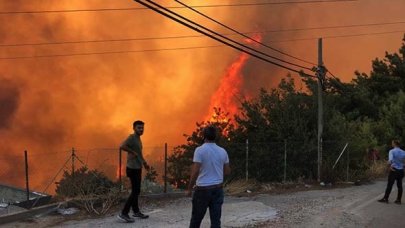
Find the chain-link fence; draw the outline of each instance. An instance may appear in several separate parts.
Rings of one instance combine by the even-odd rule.
[[[24,153],[1,159],[3,166],[0,170],[0,183],[24,189],[28,188],[32,191],[41,192],[54,195],[56,187],[65,172],[70,173],[83,167],[101,172],[111,180],[122,184],[123,189],[128,186],[125,172],[126,162],[126,153],[121,151],[117,148],[100,148],[88,149],[72,148],[68,150],[38,153],[27,151],[26,159]],[[318,153],[317,144],[313,142],[299,142],[283,140],[279,142],[257,143],[251,143],[247,141],[243,143],[230,143],[225,146],[229,154],[232,171],[231,176],[226,180],[230,181],[238,179],[254,179],[264,182],[271,182],[294,181],[300,178],[317,179]],[[334,181],[331,179],[350,180],[356,175],[357,161],[362,158],[357,154],[352,157],[353,144],[346,142],[324,142],[323,146],[321,178],[326,181]],[[144,157],[152,168],[150,172],[144,171],[143,176],[148,176],[150,181],[145,183],[143,187],[143,193],[162,193],[172,189],[165,180],[167,180],[167,157],[174,151],[172,146],[163,145],[157,146],[144,147]]]
[[[284,141],[263,143],[251,143],[247,141],[244,143],[225,145],[231,161],[232,173],[228,181],[236,179],[253,179],[264,182],[270,182],[295,181],[299,179],[305,179],[316,180],[318,177],[318,148],[316,142],[289,141],[285,140]],[[321,155],[320,176],[321,181],[330,182],[338,180],[346,181],[355,179],[358,173],[360,161],[364,159],[363,154],[356,153],[351,155],[351,151],[356,150],[350,142],[327,141],[323,143]]]
[[[69,150],[48,152],[37,153],[26,151],[27,157],[24,156],[24,151],[17,155],[0,160],[3,166],[0,170],[0,185],[11,186],[21,189],[29,188],[30,191],[40,192],[52,195],[55,194],[55,190],[64,173],[71,173],[85,166],[89,170],[97,170],[105,175],[114,182],[122,183],[123,187],[125,187],[126,180],[125,176],[126,158],[127,153],[116,148],[99,148],[87,149],[73,148]],[[168,186],[164,183],[165,177],[165,167],[167,167],[165,156],[174,148],[163,144],[162,146],[144,147],[144,156],[151,168],[152,174],[148,177],[160,185],[161,192],[167,191]],[[147,176],[148,172],[144,171],[143,176]]]

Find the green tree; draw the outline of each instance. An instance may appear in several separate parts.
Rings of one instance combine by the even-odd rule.
[[[289,165],[288,176],[294,178],[301,176],[313,176],[313,172],[315,167],[316,155],[314,148],[316,137],[316,123],[315,100],[310,93],[296,90],[294,79],[288,75],[286,79],[282,79],[278,87],[269,91],[262,89],[257,99],[252,100],[248,100],[242,103],[242,108],[240,116],[236,117],[237,129],[240,135],[246,136],[249,140],[250,167],[249,172],[259,180],[272,181],[278,181],[282,179],[283,175],[284,152],[285,142],[287,143],[289,153],[288,158]],[[233,159],[239,163],[243,164],[244,156],[241,154]],[[244,169],[239,169],[240,175],[243,175]]]
[[[216,141],[218,144],[223,145],[229,140],[229,132],[232,132],[234,128],[229,117],[228,118],[229,114],[224,112],[219,108],[214,108],[214,115],[210,121],[204,121],[196,124],[196,130],[190,135],[183,135],[186,139],[186,144],[181,145],[174,148],[173,153],[168,158],[168,175],[169,173],[168,181],[173,185],[179,188],[183,189],[187,187],[189,182],[190,173],[190,169],[192,162],[193,156],[195,149],[203,143],[203,130],[206,126],[211,125],[215,126],[218,130],[219,134]]]

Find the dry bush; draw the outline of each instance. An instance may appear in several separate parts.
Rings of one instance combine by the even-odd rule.
[[[58,181],[56,192],[60,198],[69,199],[73,201],[78,206],[84,209],[91,214],[100,215],[107,213],[111,207],[119,203],[120,197],[120,189],[118,184],[111,181],[102,173],[96,170],[90,170],[86,167],[82,167],[74,172],[73,174],[65,172],[59,183]]]
[[[387,161],[383,160],[377,160],[379,161],[374,161],[370,164],[368,169],[366,172],[368,179],[374,179],[382,177],[386,175],[387,171]]]
[[[80,207],[85,209],[88,213],[98,215],[103,215],[107,213],[112,207],[119,204],[120,200],[120,192],[119,188],[114,187],[114,188],[105,189],[104,194],[94,194],[96,193],[88,194],[79,194],[76,198],[75,196],[75,201],[79,206]],[[82,192],[87,192],[90,190],[85,190]]]
[[[233,195],[238,194],[245,193],[249,190],[250,191],[255,191],[259,189],[260,189],[260,185],[255,181],[257,180],[247,180],[249,181],[243,180],[238,180],[230,182],[226,185],[225,189],[228,194]]]

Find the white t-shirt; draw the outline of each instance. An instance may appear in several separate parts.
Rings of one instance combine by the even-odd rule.
[[[196,181],[196,186],[208,186],[223,183],[223,173],[224,165],[229,163],[229,159],[226,150],[219,146],[214,143],[205,143],[201,146],[196,148],[194,153],[193,162],[202,163],[199,171],[199,175]]]

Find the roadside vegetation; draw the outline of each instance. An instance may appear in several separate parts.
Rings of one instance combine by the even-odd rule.
[[[254,191],[269,192],[279,192],[309,188],[317,181],[317,79],[306,77],[294,78],[289,75],[281,80],[278,87],[268,91],[263,88],[255,98],[242,101],[240,105],[240,114],[232,117],[218,107],[213,110],[215,114],[210,121],[197,122],[195,130],[190,135],[185,135],[186,143],[175,147],[168,159],[168,180],[171,192],[173,188],[184,189],[188,184],[190,167],[195,148],[203,143],[202,131],[207,124],[216,126],[220,133],[217,143],[227,150],[231,161],[232,173],[225,181],[228,194],[242,194]],[[355,72],[355,78],[350,82],[343,82],[334,77],[328,77],[323,84],[324,122],[321,182],[332,185],[345,182],[369,181],[384,175],[386,171],[386,159],[391,140],[395,138],[405,142],[405,64],[405,42],[396,54],[386,53],[385,59],[373,59],[371,74]],[[91,214],[100,215],[105,214],[120,202],[122,192],[120,184],[110,181],[103,173],[84,167],[72,173],[65,172],[56,189],[57,197],[65,199],[74,199],[77,205]],[[147,172],[143,184],[142,193],[154,193],[163,192],[163,186],[157,180],[158,174],[152,166]]]
[[[248,173],[250,178],[263,183],[270,182],[297,181],[301,179],[312,181],[317,179],[317,83],[316,78],[305,77],[295,78],[288,76],[282,79],[277,88],[269,90],[262,89],[257,97],[242,101],[240,107],[240,114],[232,117],[220,109],[215,109],[215,114],[210,121],[197,122],[195,131],[185,137],[188,142],[175,148],[169,159],[170,184],[184,189],[188,184],[190,166],[195,148],[203,143],[202,130],[206,125],[214,125],[220,129],[221,134],[217,142],[227,150],[231,160],[232,174],[226,181],[229,182],[244,179]],[[327,77],[323,85],[324,123],[322,168],[321,181],[327,183],[347,181],[369,180],[383,175],[386,169],[385,160],[392,139],[405,140],[405,70],[405,42],[397,53],[386,53],[385,58],[372,60],[372,70],[369,74],[357,72],[352,82],[343,82],[334,77]],[[335,163],[346,143],[348,147],[334,168]],[[249,154],[248,159],[246,153],[247,149]]]

